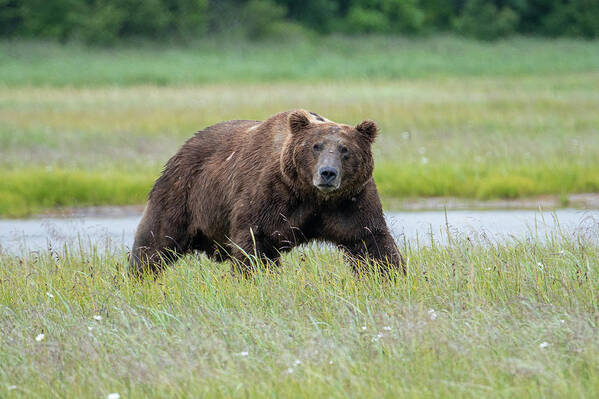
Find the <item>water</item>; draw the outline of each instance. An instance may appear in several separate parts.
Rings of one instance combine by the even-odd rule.
[[[599,235],[599,210],[585,211],[568,209],[551,212],[524,210],[455,211],[441,212],[437,211],[423,212],[387,213],[388,224],[396,240],[401,243],[408,241],[412,245],[429,245],[433,242],[443,244],[448,242],[448,231],[451,238],[468,237],[474,240],[495,241],[532,238],[545,240],[548,234],[560,230],[564,235],[575,236],[585,235],[597,241]],[[135,231],[141,215],[110,217],[39,218],[16,220],[0,220],[0,246],[4,252],[15,254],[31,251],[42,251],[50,248],[59,249],[66,244],[85,250],[95,246],[101,249],[127,250],[131,247]]]

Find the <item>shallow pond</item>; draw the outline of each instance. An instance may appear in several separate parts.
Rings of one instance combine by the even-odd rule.
[[[467,237],[477,241],[494,241],[532,239],[546,240],[550,236],[557,233],[568,236],[585,236],[592,240],[599,240],[599,210],[586,210],[562,209],[552,212],[544,212],[528,210],[501,210],[451,211],[409,212],[387,213],[387,219],[393,235],[400,244],[407,242],[412,246],[438,244],[446,244],[449,238]],[[134,234],[141,214],[117,217],[82,217],[62,218],[56,217],[9,220],[0,220],[0,248],[7,253],[17,254],[27,251],[39,251],[51,248],[59,249],[66,244],[87,250],[92,246],[117,250],[128,250],[132,244]]]

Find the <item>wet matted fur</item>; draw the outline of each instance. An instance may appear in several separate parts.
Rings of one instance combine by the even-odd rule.
[[[204,251],[211,257],[221,260],[231,257],[242,271],[249,272],[253,264],[251,254],[265,260],[277,261],[281,253],[310,240],[323,240],[336,244],[348,254],[355,269],[367,257],[385,269],[392,267],[403,270],[403,261],[386,224],[378,194],[372,175],[374,165],[371,148],[378,131],[375,121],[366,120],[356,126],[335,123],[314,113],[301,110],[281,112],[264,121],[234,120],[217,124],[195,133],[167,163],[162,174],[155,182],[136,234],[131,256],[131,269],[133,273],[156,272],[182,254],[195,250]]]

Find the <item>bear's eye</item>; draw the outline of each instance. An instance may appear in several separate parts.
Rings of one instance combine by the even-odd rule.
[[[344,146],[340,146],[339,150],[341,154],[347,154],[348,152],[348,148]]]
[[[323,147],[323,145],[319,143],[315,144],[314,143],[313,150],[316,151],[321,151]]]

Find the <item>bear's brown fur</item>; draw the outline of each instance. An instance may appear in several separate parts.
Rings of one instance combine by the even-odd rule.
[[[152,190],[136,234],[131,256],[131,266],[134,273],[146,271],[156,272],[164,265],[175,260],[181,254],[195,250],[205,251],[208,255],[221,260],[229,256],[241,261],[234,263],[244,271],[249,271],[252,264],[251,255],[256,254],[264,260],[278,260],[280,253],[302,243],[317,239],[335,243],[355,260],[369,258],[385,268],[389,266],[403,269],[403,261],[386,225],[376,187],[372,177],[373,165],[371,146],[377,134],[377,125],[368,119],[355,127],[332,122],[316,114],[301,110],[278,113],[266,121],[234,120],[209,127],[190,138],[168,162]],[[356,268],[361,262],[352,262]]]

